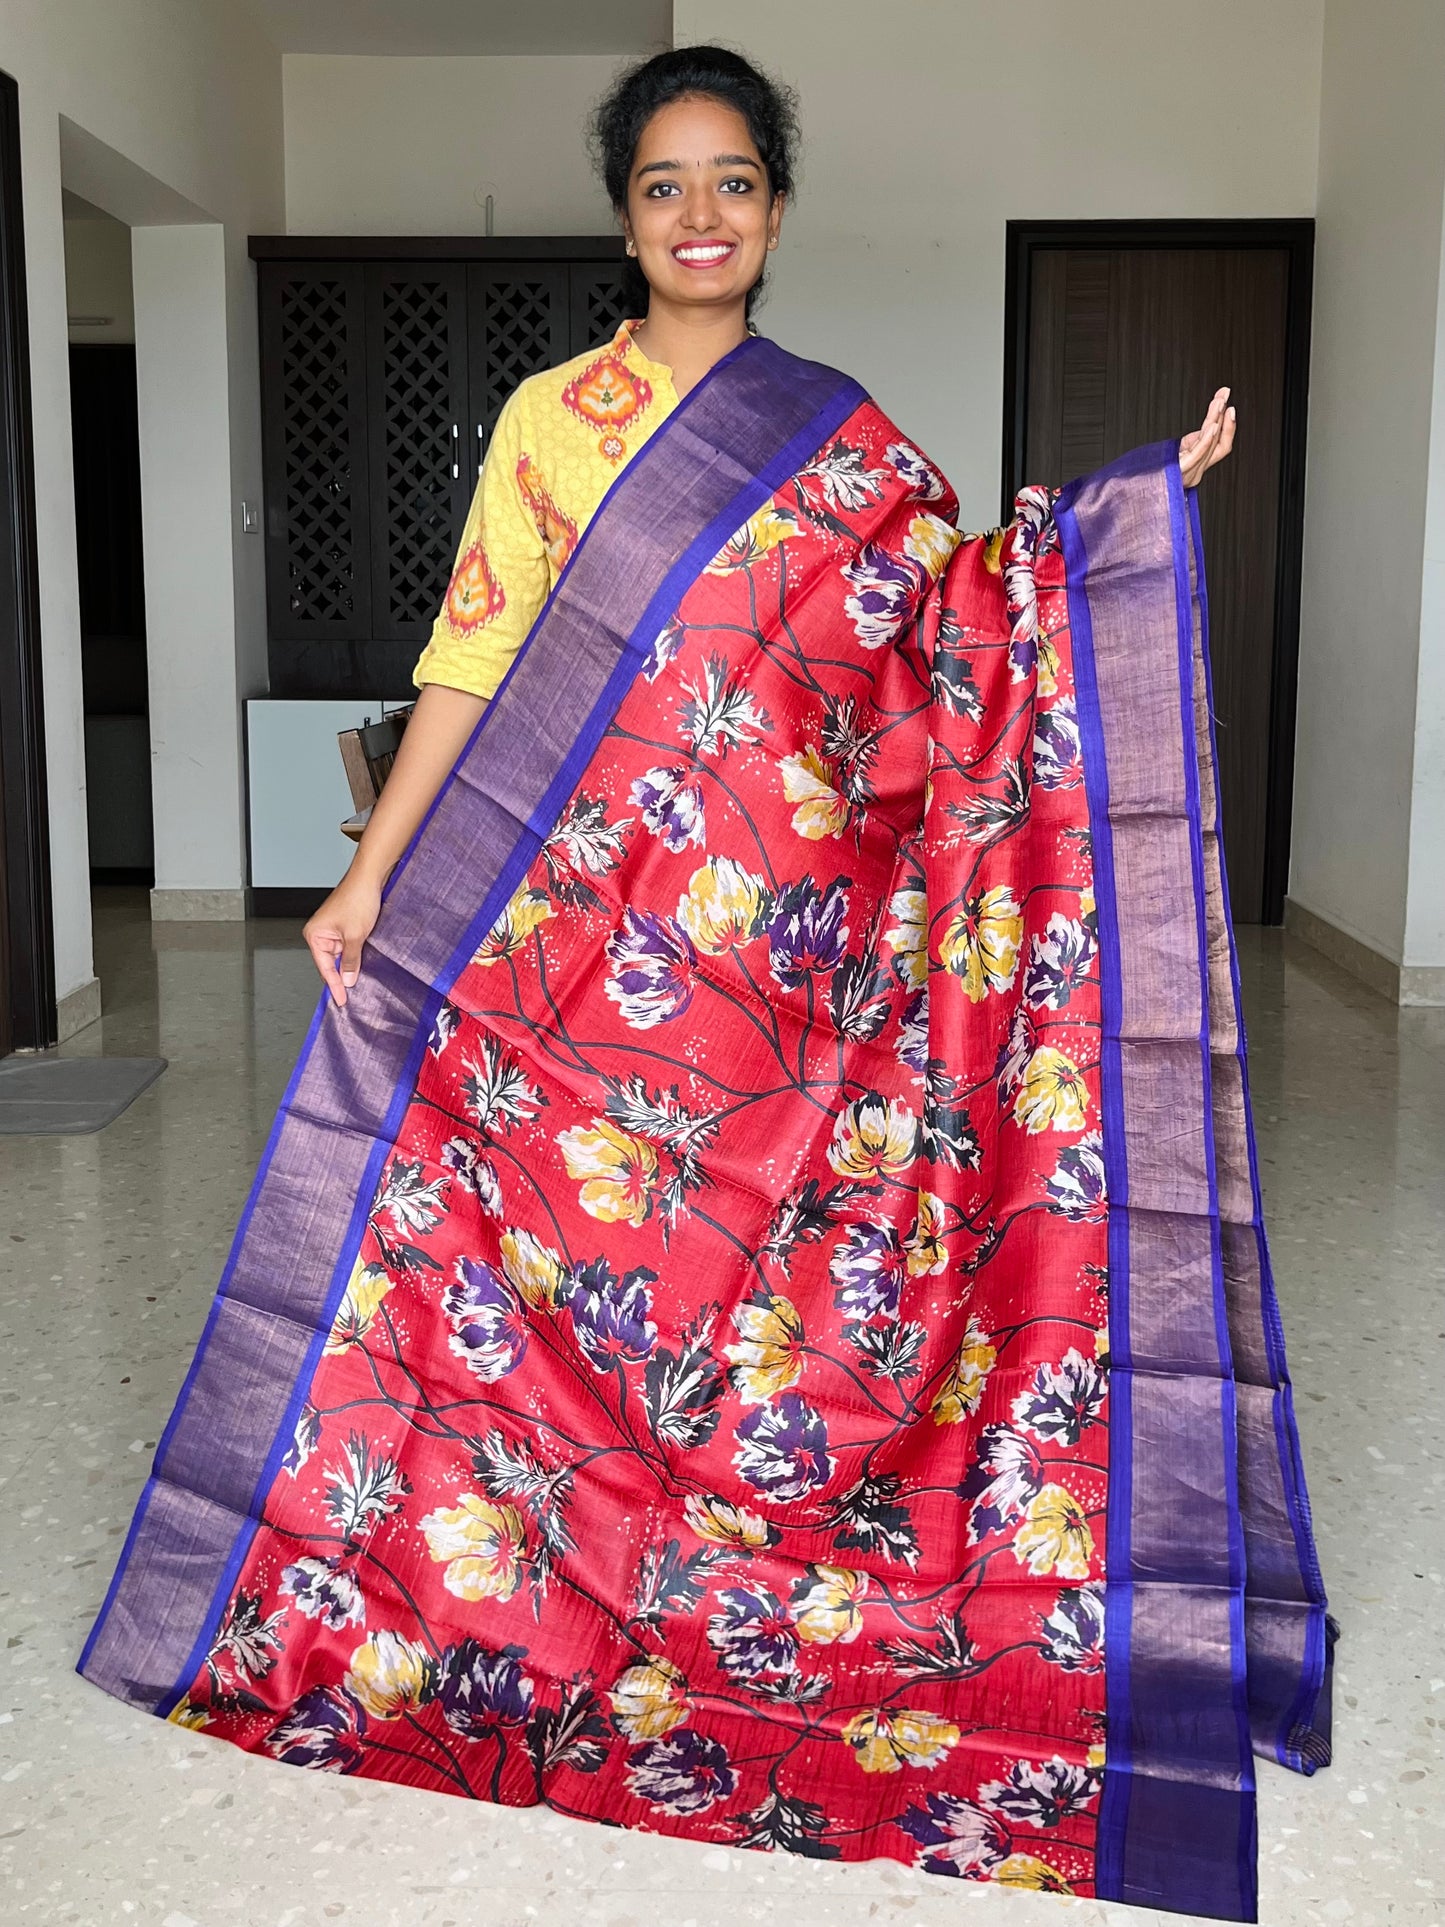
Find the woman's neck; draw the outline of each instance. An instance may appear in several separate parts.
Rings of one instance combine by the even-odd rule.
[[[633,334],[638,346],[648,359],[669,368],[679,398],[687,394],[720,360],[748,336],[745,305],[740,303],[721,308],[676,308],[652,298],[646,317]]]

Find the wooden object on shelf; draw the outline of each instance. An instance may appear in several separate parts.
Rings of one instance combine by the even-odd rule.
[[[338,732],[337,740],[356,813],[341,823],[342,832],[354,840],[359,839],[391,768],[412,710],[411,706],[391,712],[375,723],[365,722],[359,727]]]

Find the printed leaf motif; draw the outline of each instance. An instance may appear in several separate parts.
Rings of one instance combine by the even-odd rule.
[[[828,1523],[835,1529],[834,1544],[840,1548],[856,1548],[881,1554],[887,1558],[912,1566],[917,1563],[920,1548],[908,1508],[898,1501],[901,1481],[895,1473],[866,1476],[828,1507]]]
[[[339,1467],[326,1467],[326,1476],[332,1481],[325,1493],[327,1516],[348,1542],[365,1539],[382,1520],[398,1509],[413,1487],[396,1460],[379,1453],[373,1457],[368,1439],[354,1431],[348,1436]]]
[[[707,1306],[684,1332],[678,1353],[659,1346],[648,1361],[644,1376],[644,1403],[654,1436],[684,1450],[692,1450],[710,1440],[718,1424],[718,1404],[727,1383],[724,1370],[711,1348],[720,1305]]]
[[[562,1684],[559,1708],[540,1707],[528,1723],[526,1738],[539,1778],[559,1767],[568,1766],[581,1773],[596,1773],[606,1761],[609,1728],[595,1691],[581,1679]]]
[[[821,1859],[839,1859],[841,1849],[823,1838],[827,1830],[827,1817],[824,1808],[811,1802],[774,1791],[758,1806],[743,1814],[729,1817],[728,1823],[737,1834],[738,1846],[770,1851],[781,1851]]]

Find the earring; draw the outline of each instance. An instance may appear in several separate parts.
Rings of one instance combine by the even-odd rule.
[[[625,252],[630,256],[636,255],[636,246],[630,239],[626,244]]]

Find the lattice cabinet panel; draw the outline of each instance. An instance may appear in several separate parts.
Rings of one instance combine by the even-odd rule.
[[[386,640],[424,641],[443,595],[470,499],[466,273],[460,264],[399,265],[369,264],[366,273],[369,479],[372,531],[373,635]]]
[[[621,267],[619,263],[601,262],[571,265],[569,269],[570,319],[570,355],[576,355],[610,340],[627,313],[622,291]]]
[[[358,263],[268,264],[260,279],[263,376],[263,459],[265,467],[268,613],[272,638],[346,640],[371,634],[371,595],[367,517],[366,388],[362,269]]]
[[[473,266],[469,271],[469,320],[471,339],[471,402],[472,428],[471,473],[474,481],[501,407],[516,386],[529,375],[569,358],[567,265],[542,262],[488,263]]]

